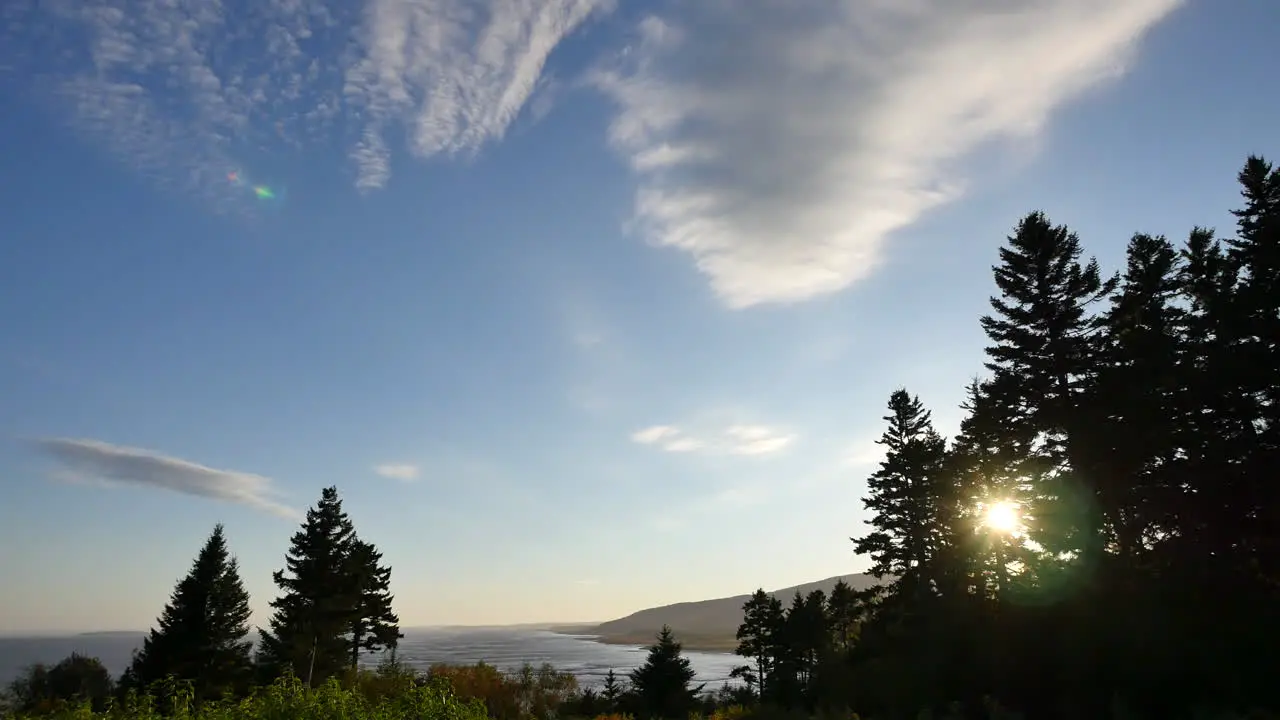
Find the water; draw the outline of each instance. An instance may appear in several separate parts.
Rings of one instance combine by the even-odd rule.
[[[648,649],[642,647],[598,643],[588,637],[557,634],[548,631],[504,628],[483,629],[406,629],[398,651],[398,658],[409,666],[424,670],[434,663],[471,664],[482,660],[501,669],[514,669],[527,662],[536,666],[546,662],[560,670],[574,674],[582,687],[598,687],[611,668],[621,677],[644,661]],[[0,637],[0,683],[6,683],[19,674],[24,667],[37,662],[54,663],[73,652],[98,657],[115,677],[128,666],[132,650],[141,645],[143,634],[113,634],[34,638]],[[730,671],[743,660],[731,654],[685,651],[697,676],[695,683],[705,683],[708,690],[717,689],[729,679]]]

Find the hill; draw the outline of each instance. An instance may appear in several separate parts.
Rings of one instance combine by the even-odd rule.
[[[750,598],[749,594],[676,604],[643,610],[624,617],[587,628],[578,627],[571,630],[574,634],[596,635],[599,641],[612,644],[650,644],[663,625],[669,625],[687,649],[696,650],[731,652],[737,645],[735,635],[743,619],[743,604]],[[772,591],[786,605],[798,590],[802,595],[820,589],[829,594],[836,581],[843,580],[856,590],[866,589],[876,581],[872,576],[861,574],[851,574]]]

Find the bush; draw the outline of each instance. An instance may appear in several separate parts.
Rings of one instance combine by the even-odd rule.
[[[544,664],[536,669],[527,663],[515,672],[504,672],[483,662],[471,666],[439,665],[432,666],[427,673],[428,680],[445,680],[459,696],[481,700],[493,720],[520,720],[555,717],[564,705],[578,697],[577,679],[572,674],[555,670],[553,666]]]
[[[29,667],[8,686],[9,703],[18,714],[51,713],[69,704],[76,705],[87,702],[92,709],[100,711],[106,709],[113,691],[113,684],[109,673],[98,659],[75,653],[51,666],[36,664]]]
[[[371,698],[359,689],[344,688],[336,678],[317,688],[308,688],[297,678],[290,675],[242,700],[196,704],[191,693],[173,692],[171,707],[160,708],[151,696],[132,693],[122,702],[96,713],[88,704],[73,705],[65,704],[43,716],[55,720],[160,720],[167,717],[177,720],[486,720],[485,709],[479,701],[459,698],[446,683],[440,681],[408,687],[398,694]]]

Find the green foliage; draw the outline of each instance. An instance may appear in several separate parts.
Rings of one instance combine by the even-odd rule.
[[[309,688],[296,677],[287,676],[241,700],[197,703],[193,695],[175,695],[169,707],[159,707],[151,697],[134,693],[115,707],[96,713],[85,707],[66,706],[46,716],[55,720],[106,720],[110,718],[122,720],[159,720],[163,718],[177,718],[185,720],[485,720],[484,707],[478,701],[461,699],[442,683],[417,685],[394,695],[371,698],[355,690],[342,687],[335,677],[317,688]]]

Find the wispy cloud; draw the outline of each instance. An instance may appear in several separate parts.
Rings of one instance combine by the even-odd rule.
[[[387,478],[408,482],[417,479],[419,475],[419,469],[416,465],[404,463],[390,463],[376,465],[373,470],[377,475]]]
[[[738,425],[727,428],[724,434],[728,441],[729,451],[735,454],[744,455],[761,455],[774,453],[783,450],[794,440],[794,436],[766,426],[752,425]]]
[[[370,0],[360,34],[363,57],[346,72],[345,96],[363,111],[364,132],[352,155],[359,168],[358,187],[379,188],[389,177],[389,154],[382,134],[389,123],[404,125],[412,152],[421,157],[475,150],[490,139],[500,138],[537,87],[546,59],[561,39],[607,3],[602,0],[491,0],[482,4],[471,0]]]
[[[637,223],[655,242],[688,252],[724,303],[739,308],[759,303],[796,301],[845,288],[874,270],[883,257],[887,236],[962,193],[965,181],[957,162],[989,140],[1038,134],[1054,110],[1087,89],[1124,73],[1143,34],[1177,7],[1181,0],[972,0],[798,0],[742,3],[728,0],[682,3],[679,16],[644,19],[633,43],[591,78],[620,107],[610,129],[611,142],[628,156],[641,181],[636,200]]]
[[[656,425],[633,432],[631,436],[632,441],[641,444],[654,444],[666,439],[678,435],[680,431],[676,427],[661,425]]]
[[[224,0],[220,2],[176,2],[172,0],[25,0],[5,4],[0,17],[0,65],[27,77],[34,92],[50,88],[64,103],[73,124],[124,162],[163,185],[181,187],[211,201],[218,210],[249,211],[254,195],[227,182],[227,172],[238,170],[267,184],[287,184],[287,178],[256,177],[253,168],[283,150],[346,142],[360,188],[382,187],[390,178],[392,148],[384,133],[405,131],[411,152],[420,157],[477,150],[487,140],[500,138],[538,87],[544,63],[555,46],[594,12],[609,8],[609,0],[388,0]]]
[[[795,435],[765,425],[732,425],[718,432],[708,433],[695,433],[670,425],[656,425],[633,432],[630,440],[639,444],[656,446],[667,452],[679,453],[699,451],[746,456],[774,454],[787,448],[795,440]]]
[[[291,519],[297,518],[297,511],[275,500],[271,480],[258,475],[209,467],[149,450],[111,444],[97,440],[53,438],[37,440],[36,444],[43,452],[61,465],[65,476],[75,479],[100,481],[109,484],[127,484],[158,488],[195,496],[239,504]]]

